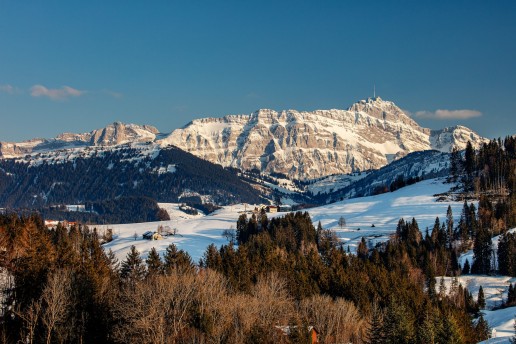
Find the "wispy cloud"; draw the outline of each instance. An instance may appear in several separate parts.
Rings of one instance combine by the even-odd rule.
[[[246,93],[245,98],[250,99],[258,99],[262,97],[257,93],[255,92],[251,92],[247,94]]]
[[[0,92],[10,94],[16,94],[21,93],[21,90],[18,88],[9,84],[3,84],[1,85],[0,86]]]
[[[123,94],[122,93],[110,90],[105,89],[99,92],[101,93],[117,99],[123,98]]]
[[[46,87],[42,85],[35,85],[31,87],[30,92],[31,96],[36,97],[45,97],[49,98],[53,100],[61,100],[72,97],[78,97],[84,95],[87,91],[82,91],[68,86],[64,86],[60,88],[56,89],[51,89]]]
[[[480,111],[467,109],[455,110],[439,109],[435,111],[418,111],[414,113],[414,116],[420,118],[424,118],[444,120],[449,119],[466,119],[478,117],[482,116],[482,113]]]

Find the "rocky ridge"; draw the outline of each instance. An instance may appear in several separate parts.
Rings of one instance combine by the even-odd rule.
[[[486,140],[468,128],[458,126],[437,131],[421,127],[392,102],[376,97],[356,102],[346,110],[319,110],[311,112],[301,112],[294,110],[277,111],[265,109],[259,110],[249,115],[231,115],[220,118],[206,118],[193,121],[183,128],[175,130],[167,137],[158,141],[162,145],[173,144],[195,155],[212,162],[245,170],[257,169],[265,173],[281,173],[297,179],[309,179],[328,175],[378,169],[412,152],[435,149],[442,151],[448,151],[455,147],[463,150],[469,139],[476,147]]]
[[[0,153],[2,157],[17,157],[29,154],[74,148],[97,146],[106,148],[128,143],[151,144],[157,147],[176,146],[201,158],[220,165],[245,170],[258,170],[263,173],[281,173],[297,179],[309,179],[335,174],[378,169],[412,152],[434,149],[445,152],[454,148],[463,149],[469,139],[476,147],[486,140],[468,128],[457,126],[434,131],[420,126],[392,102],[376,97],[354,103],[346,110],[333,109],[329,110],[303,111],[290,110],[278,111],[262,109],[248,115],[230,115],[219,118],[205,118],[197,119],[169,134],[162,134],[154,127],[116,122],[104,128],[81,134],[65,133],[53,139],[36,139],[19,143],[0,142]]]

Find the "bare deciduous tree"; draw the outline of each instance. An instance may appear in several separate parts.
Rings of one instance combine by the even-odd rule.
[[[120,318],[121,322],[115,329],[114,337],[123,342],[158,343],[178,342],[183,330],[187,327],[190,313],[197,286],[194,274],[171,274],[173,275],[156,276],[135,284],[133,289],[127,288],[121,296],[115,307],[116,316]]]
[[[346,221],[344,217],[342,216],[341,216],[338,221],[338,224],[341,229],[346,226]]]
[[[25,325],[23,329],[22,337],[27,339],[27,342],[30,344],[34,343],[35,333],[36,327],[40,318],[42,309],[41,306],[41,300],[36,301],[32,301],[30,305],[24,312],[20,311],[13,312],[22,319]]]
[[[352,302],[339,298],[335,300],[328,296],[324,295],[317,295],[301,301],[299,308],[305,323],[315,326],[320,331],[320,335],[319,339],[321,343],[348,342],[360,342],[363,337],[364,339],[367,328],[367,323],[360,315],[359,311]]]
[[[71,288],[72,274],[70,270],[58,270],[49,276],[48,280],[41,297],[43,313],[42,314],[42,321],[46,330],[46,342],[47,344],[51,343],[53,333],[57,334],[62,340],[66,335],[65,328],[71,326],[63,326],[67,318],[72,305]]]

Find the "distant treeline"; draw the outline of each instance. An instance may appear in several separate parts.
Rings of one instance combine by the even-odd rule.
[[[123,197],[113,200],[107,200],[96,202],[86,202],[85,207],[85,211],[68,211],[65,206],[57,207],[47,207],[39,209],[31,209],[21,210],[21,213],[29,213],[35,211],[39,212],[44,219],[51,219],[59,221],[64,220],[78,222],[85,224],[122,223],[131,223],[171,220],[166,210],[160,209],[156,201],[147,197],[139,197],[133,196],[131,197]]]

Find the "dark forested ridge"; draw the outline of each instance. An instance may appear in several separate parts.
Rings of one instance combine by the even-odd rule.
[[[86,224],[94,223],[99,224],[107,223],[111,224],[145,222],[170,220],[168,213],[159,207],[156,201],[150,198],[142,196],[129,196],[127,197],[122,197],[112,200],[108,200],[93,202],[86,202],[85,207],[85,211],[71,211],[63,206],[54,206],[35,209],[18,209],[18,213],[25,214],[30,214],[35,212],[40,213],[43,218],[56,221],[71,221]]]
[[[72,159],[56,162],[51,159],[43,159],[41,163],[34,163],[35,157],[31,163],[13,159],[0,159],[0,207],[9,208],[40,208],[56,204],[80,204],[117,199],[121,197],[148,197],[161,202],[178,202],[178,198],[185,192],[189,194],[209,195],[214,203],[223,204],[234,202],[258,203],[259,197],[252,187],[238,179],[235,173],[201,159],[174,147],[163,148],[155,158],[141,157],[135,148],[123,147],[115,150],[103,150],[89,157],[76,157]]]

